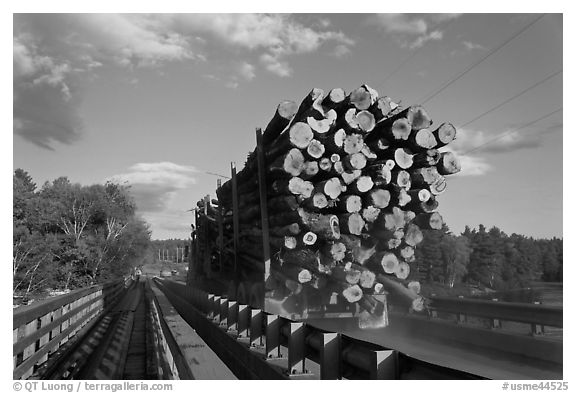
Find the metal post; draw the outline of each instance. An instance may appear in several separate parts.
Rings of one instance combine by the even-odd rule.
[[[306,350],[305,343],[305,327],[303,322],[290,322],[289,325],[288,350],[288,371],[291,375],[300,374],[305,374],[308,372],[305,368],[305,354]]]
[[[220,327],[227,327],[228,307],[228,299],[227,299],[223,297],[220,300],[220,319],[219,321]]]
[[[214,296],[213,301],[212,308],[213,306],[213,319],[212,321],[217,324],[219,324],[220,320],[220,302],[221,296]]]
[[[341,379],[341,352],[340,335],[337,333],[321,333],[322,339],[320,353],[320,380],[336,380]]]
[[[238,329],[238,323],[237,325],[238,317],[238,311],[239,307],[237,301],[231,300],[229,300],[228,303],[227,327],[227,330],[232,333],[236,333]]]
[[[265,339],[266,351],[266,355],[267,359],[276,359],[281,357],[280,350],[280,316],[273,314],[266,314]]]
[[[501,322],[499,319],[493,318],[491,320],[491,328],[493,329],[497,329],[501,327]],[[497,302],[498,302],[498,300],[497,298],[493,298],[492,301]]]
[[[248,337],[248,328],[250,317],[250,310],[248,305],[240,304],[238,306],[238,338],[244,338]]]
[[[265,174],[266,167],[262,134],[261,128],[256,128],[257,150],[258,176],[261,221],[263,252],[264,275],[263,280],[265,284],[269,281],[270,273],[270,240],[267,203],[267,188]],[[266,312],[266,302],[264,298],[264,308]],[[265,289],[264,297],[266,298],[266,287]]]
[[[370,356],[370,369],[369,371],[370,379],[397,379],[398,370],[397,365],[397,352],[393,350],[382,350],[378,351],[373,351],[369,352]]]
[[[251,309],[250,328],[250,346],[257,347],[262,347],[263,319],[263,314],[262,310],[258,309]]]
[[[222,266],[223,260],[222,262],[223,252],[223,212],[222,210],[223,208],[221,203],[218,204],[217,215],[218,237],[219,262],[220,269],[222,272]],[[220,178],[217,178],[217,190],[222,186],[222,182]]]
[[[235,283],[237,284],[239,280],[238,252],[239,246],[239,215],[238,192],[236,170],[236,166],[233,161],[231,164],[232,188],[232,194],[233,216],[233,232],[234,254],[234,273]]]

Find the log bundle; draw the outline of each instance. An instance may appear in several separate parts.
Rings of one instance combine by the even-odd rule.
[[[269,232],[276,291],[285,295],[297,294],[306,289],[328,301],[335,294],[349,303],[355,303],[369,314],[383,311],[373,295],[387,293],[406,309],[421,311],[424,305],[414,269],[415,249],[423,239],[422,229],[440,229],[444,225],[438,210],[437,197],[446,190],[446,177],[460,171],[458,159],[453,153],[443,149],[456,137],[456,128],[449,123],[435,124],[426,110],[418,105],[403,107],[364,84],[348,94],[338,88],[325,92],[315,87],[300,103],[285,100],[279,104],[272,119],[262,133]],[[255,149],[248,157],[244,167],[236,176],[237,182],[240,231],[239,252],[261,261],[262,247],[257,155]],[[202,202],[203,211],[215,218],[217,210],[223,212],[224,238],[218,240],[228,244],[232,238],[232,180],[217,189],[217,200]]]

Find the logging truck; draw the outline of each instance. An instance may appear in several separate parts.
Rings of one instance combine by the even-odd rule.
[[[423,239],[422,229],[440,229],[443,224],[436,197],[446,189],[445,176],[458,172],[461,167],[453,153],[440,150],[455,138],[456,130],[449,122],[432,128],[432,119],[424,108],[418,105],[404,108],[364,84],[348,94],[338,88],[325,92],[315,88],[300,102],[282,101],[264,131],[256,129],[256,149],[250,153],[243,168],[237,172],[235,165],[231,164],[231,179],[223,183],[218,179],[215,200],[208,196],[197,202],[192,237],[192,249],[188,282],[262,309],[294,319],[357,316],[361,329],[388,325],[388,304],[413,312],[425,311],[425,300],[420,294],[414,249]]]

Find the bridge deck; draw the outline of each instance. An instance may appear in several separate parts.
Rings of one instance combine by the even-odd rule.
[[[408,326],[409,322],[392,316],[390,326],[384,329],[370,330],[358,330],[356,321],[341,319],[329,319],[309,321],[310,324],[321,329],[336,329],[344,334],[357,339],[378,344],[388,348],[392,348],[409,356],[426,362],[463,371],[491,379],[513,379],[517,380],[528,379],[557,380],[562,379],[562,366],[557,364],[539,361],[535,359],[516,355],[495,349],[484,348],[477,346],[464,344],[455,340],[439,339],[431,335],[426,336],[411,334]]]

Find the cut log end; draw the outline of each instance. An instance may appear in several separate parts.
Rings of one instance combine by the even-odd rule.
[[[391,131],[393,137],[397,140],[408,140],[412,129],[410,122],[406,119],[402,118],[396,120],[392,125]]]
[[[353,303],[357,302],[362,298],[363,294],[363,292],[359,285],[352,285],[342,291],[342,295],[349,303]]]
[[[393,274],[396,270],[399,263],[397,256],[394,254],[389,252],[385,252],[382,256],[380,262],[380,264],[385,273],[389,274]]]
[[[399,167],[403,169],[407,169],[411,167],[413,164],[413,157],[414,155],[412,154],[407,150],[403,148],[399,148],[395,150],[394,155],[394,159],[396,163]]]
[[[356,123],[358,124],[358,128],[365,133],[369,133],[374,129],[376,122],[375,118],[373,114],[366,110],[363,110],[356,113]]]
[[[306,149],[307,152],[309,156],[315,159],[319,159],[324,154],[325,150],[325,148],[323,144],[319,141],[315,139],[313,139],[310,143]]]
[[[400,262],[396,267],[394,273],[396,277],[402,280],[406,280],[409,276],[410,272],[410,265],[409,265],[405,262]]]
[[[448,175],[457,173],[461,171],[461,166],[459,161],[455,154],[451,152],[443,152],[440,160],[437,166],[438,172],[442,175]]]
[[[443,123],[438,129],[433,132],[436,139],[438,147],[444,146],[452,142],[456,137],[456,128],[452,124],[448,123]]]
[[[314,136],[312,130],[308,124],[301,122],[297,122],[293,124],[289,131],[290,141],[292,145],[298,148],[303,149],[307,148]]]
[[[428,114],[422,106],[416,105],[418,106],[413,106],[409,108],[406,119],[411,123],[412,129],[417,131],[422,129],[429,128],[432,124],[432,120]]]
[[[364,141],[362,135],[358,134],[351,134],[345,136],[343,140],[343,147],[344,151],[348,154],[360,153],[364,145]]]
[[[382,210],[373,206],[368,206],[361,211],[361,214],[364,220],[368,223],[372,223],[376,221],[381,211]]]

